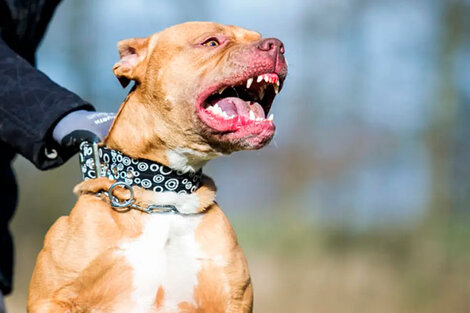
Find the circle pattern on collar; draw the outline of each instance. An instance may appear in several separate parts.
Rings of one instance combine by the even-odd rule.
[[[101,165],[101,175],[111,180],[122,181],[130,185],[137,186],[157,192],[164,192],[166,191],[187,194],[194,192],[200,187],[201,183],[202,170],[195,172],[184,173],[172,169],[164,165],[144,159],[133,159],[125,155],[118,151],[109,149],[105,147],[98,147],[99,154],[99,158]],[[92,145],[87,142],[83,142],[80,146],[79,158],[82,175],[84,180],[97,178]]]

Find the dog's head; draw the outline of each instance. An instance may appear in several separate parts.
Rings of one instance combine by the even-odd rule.
[[[113,68],[115,74],[125,87],[131,80],[136,82],[132,97],[136,97],[158,118],[154,122],[166,126],[153,128],[160,132],[159,137],[166,143],[178,137],[178,143],[169,144],[175,147],[179,144],[182,148],[198,146],[207,151],[226,154],[237,150],[258,149],[269,143],[273,136],[275,128],[272,118],[268,114],[275,96],[282,88],[287,72],[287,66],[284,56],[284,46],[280,40],[272,38],[263,38],[258,33],[234,26],[228,26],[207,22],[191,22],[171,27],[149,37],[124,40],[118,43],[118,47],[121,59]]]

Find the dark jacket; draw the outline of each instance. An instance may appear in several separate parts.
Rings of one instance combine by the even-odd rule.
[[[16,204],[16,185],[13,173],[11,169],[11,162],[17,152],[32,162],[38,169],[47,169],[60,165],[71,157],[70,153],[63,151],[52,139],[52,131],[57,122],[64,116],[72,111],[81,109],[94,110],[91,105],[74,94],[51,81],[47,76],[34,68],[36,51],[54,11],[60,0],[0,0],[0,197],[1,201],[0,208],[0,289],[5,294],[11,292],[12,282],[13,250],[12,240],[8,230],[8,223],[13,214]]]

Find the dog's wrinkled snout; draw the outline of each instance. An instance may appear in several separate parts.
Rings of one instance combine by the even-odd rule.
[[[259,50],[274,54],[275,55],[281,53],[279,54],[284,54],[284,47],[283,43],[279,40],[275,38],[265,38],[267,39],[262,39],[258,44],[258,46],[257,46]]]

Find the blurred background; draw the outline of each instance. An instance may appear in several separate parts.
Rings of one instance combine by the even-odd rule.
[[[110,70],[118,58],[116,42],[125,38],[146,36],[172,25],[189,20],[208,20],[245,27],[284,40],[289,67],[288,79],[273,107],[277,131],[274,141],[261,151],[239,153],[210,162],[203,170],[214,178],[219,188],[217,199],[231,221],[248,258],[255,289],[255,313],[291,312],[458,313],[470,311],[470,0],[258,0],[200,1],[166,0],[66,0],[60,5],[39,51],[38,66],[53,79],[93,103],[98,110],[116,111],[126,95]],[[14,293],[6,299],[11,313],[24,312],[28,282],[46,231],[59,216],[68,214],[76,199],[71,188],[81,180],[77,157],[55,171],[40,172],[19,156],[14,164],[21,187],[19,208],[11,227],[16,241],[16,280]]]

